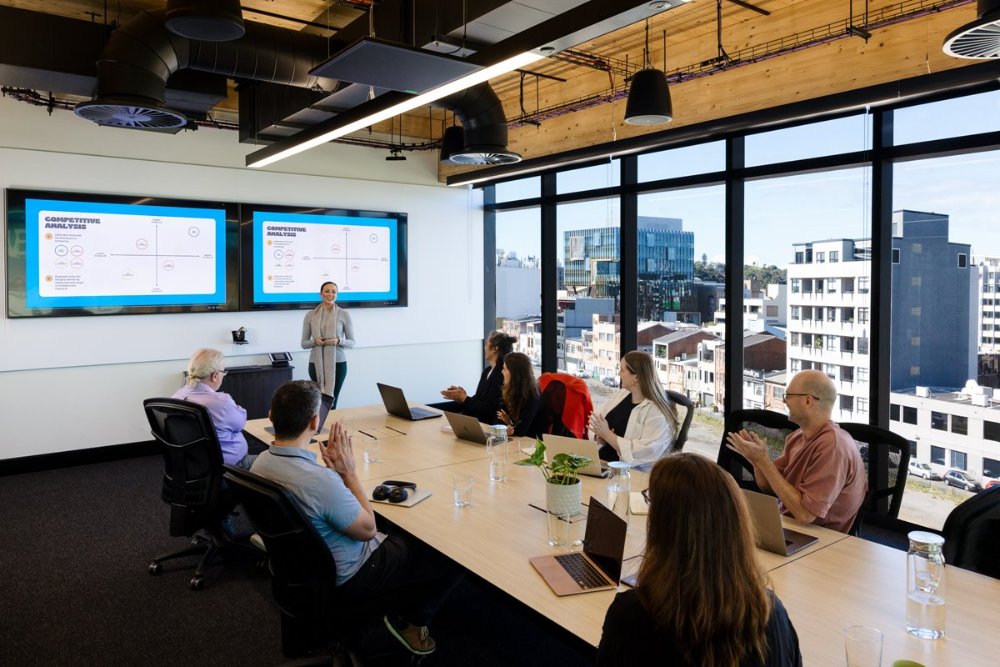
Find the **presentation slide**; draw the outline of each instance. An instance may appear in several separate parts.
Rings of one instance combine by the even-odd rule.
[[[307,214],[254,211],[253,216],[254,262],[254,303],[278,303],[318,301],[319,288],[323,282],[332,281],[339,286],[338,300],[343,302],[392,301],[398,298],[397,222],[395,218]]]
[[[63,308],[211,304],[226,302],[225,210],[218,209],[156,206],[38,199],[27,199],[25,203],[27,258],[26,300],[28,308]]]

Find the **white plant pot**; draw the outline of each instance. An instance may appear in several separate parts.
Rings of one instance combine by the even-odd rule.
[[[549,513],[561,516],[571,516],[580,512],[582,496],[582,485],[578,478],[574,484],[566,485],[546,483],[546,508]]]

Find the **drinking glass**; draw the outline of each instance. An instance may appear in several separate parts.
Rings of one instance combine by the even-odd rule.
[[[380,443],[378,438],[372,437],[366,437],[364,440],[364,462],[367,464],[373,464],[379,462],[379,457]]]
[[[858,625],[853,625],[845,628],[845,648],[848,667],[881,667],[883,632],[873,627]]]
[[[473,484],[473,476],[464,474],[455,474],[453,477],[453,483],[454,505],[461,508],[467,507],[471,505],[471,491]]]

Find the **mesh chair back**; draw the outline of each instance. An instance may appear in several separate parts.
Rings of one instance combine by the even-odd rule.
[[[732,475],[740,487],[760,491],[754,477],[752,465],[742,456],[726,447],[726,439],[727,434],[745,429],[758,434],[766,442],[770,458],[774,461],[783,451],[786,437],[799,427],[787,419],[785,414],[766,410],[747,409],[733,411],[727,420],[717,461],[719,465]]]
[[[332,602],[335,585],[335,561],[326,544],[289,492],[280,484],[227,464],[223,477],[239,499],[249,521],[266,546],[274,598],[282,611],[282,638],[284,655],[291,657],[306,652],[322,638],[336,632],[337,620]]]
[[[667,397],[675,404],[685,408],[685,414],[680,426],[673,445],[672,451],[677,452],[682,451],[688,436],[688,432],[692,422],[694,414],[694,406],[692,401],[683,393],[671,390],[666,390]]]
[[[585,380],[565,373],[543,373],[539,378],[539,385],[543,398],[543,409],[546,413],[550,433],[584,439],[588,437],[588,422],[593,409],[592,401]]]
[[[220,504],[223,459],[216,431],[206,408],[201,405],[177,399],[167,398],[153,398],[143,401],[144,409],[154,437],[160,443],[164,461],[164,472],[161,495],[164,502],[194,513],[211,510]]]
[[[880,517],[897,518],[900,509],[907,476],[910,453],[909,443],[903,437],[881,428],[869,424],[845,422],[838,425],[852,436],[858,445],[868,478],[868,492],[861,508],[865,518]]]
[[[981,492],[970,498],[954,509],[946,519],[942,532],[945,538],[944,552],[947,563],[993,577],[1000,579],[1000,486]]]

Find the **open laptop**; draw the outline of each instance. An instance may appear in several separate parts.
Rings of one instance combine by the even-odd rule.
[[[770,552],[785,556],[789,556],[818,541],[816,537],[783,527],[777,498],[770,495],[743,489],[752,517],[757,529],[758,546]]]
[[[380,383],[376,383],[386,409],[389,414],[408,420],[414,421],[438,417],[442,416],[440,412],[421,408],[410,408],[401,389],[396,387]]]
[[[628,523],[594,498],[590,498],[587,521],[582,551],[534,557],[528,560],[544,579],[556,595],[561,596],[611,589],[617,587],[621,571]]]
[[[333,397],[321,393],[321,401],[318,414],[319,419],[318,423],[318,427],[316,434],[317,437],[312,439],[318,441],[322,439],[322,436],[328,436],[329,429],[326,425],[326,421],[329,413],[332,408]],[[273,426],[266,426],[264,430],[273,435],[274,431]]]
[[[485,445],[488,437],[478,419],[463,414],[445,411],[444,414],[449,423],[452,430],[456,437],[468,441],[478,444]]]
[[[542,438],[546,448],[546,460],[550,461],[553,456],[562,453],[572,454],[589,458],[591,463],[579,470],[580,474],[597,477],[606,477],[609,473],[606,463],[599,459],[599,445],[594,441],[543,433]]]

